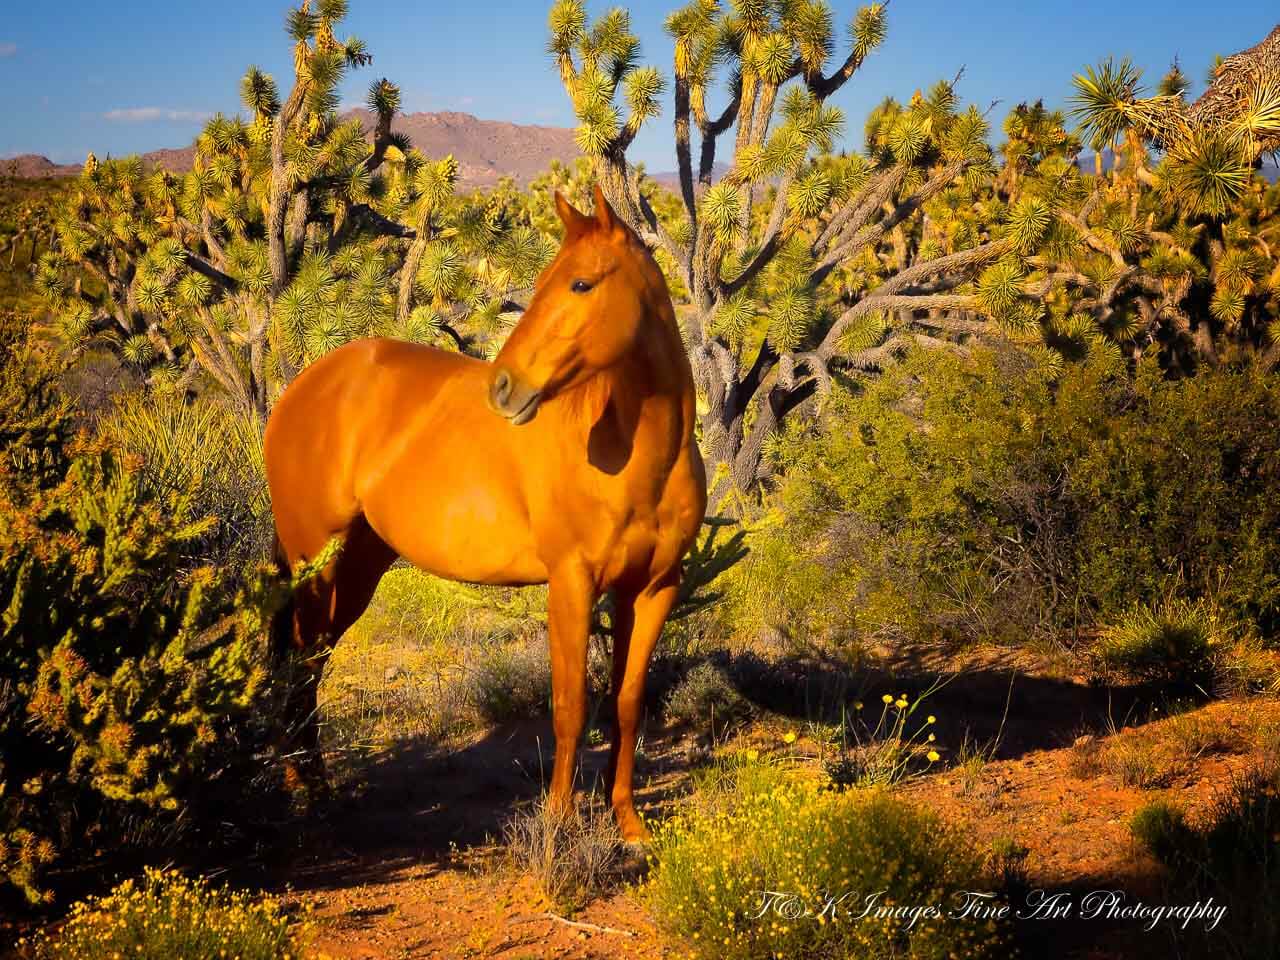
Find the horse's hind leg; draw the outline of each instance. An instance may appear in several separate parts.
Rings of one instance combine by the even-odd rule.
[[[289,689],[283,718],[287,737],[285,769],[286,783],[291,792],[323,795],[329,791],[321,749],[318,704],[318,689],[331,648],[366,609],[382,576],[396,558],[396,553],[374,532],[359,514],[346,529],[338,557],[324,570],[299,588],[293,600],[293,629],[288,633],[292,650],[279,652],[290,656],[295,670],[288,678]]]

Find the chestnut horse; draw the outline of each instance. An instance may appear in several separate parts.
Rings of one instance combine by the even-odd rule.
[[[315,682],[329,650],[366,608],[382,575],[399,555],[434,576],[497,586],[547,583],[555,757],[549,800],[554,811],[570,810],[577,748],[585,721],[588,638],[595,601],[604,591],[614,591],[612,692],[616,717],[606,784],[618,825],[626,840],[642,840],[646,832],[634,809],[632,787],[634,755],[648,662],[679,590],[681,562],[703,519],[706,504],[705,471],[694,439],[695,387],[664,277],[640,239],[616,215],[597,188],[595,216],[582,215],[557,193],[556,206],[566,230],[562,248],[538,279],[531,303],[493,363],[392,339],[367,339],[339,348],[305,369],[276,403],[265,432],[265,458],[281,559],[292,567],[317,555],[335,535],[344,547],[326,570],[298,590],[276,642],[301,654],[313,672],[291,704],[304,746],[316,757]]]

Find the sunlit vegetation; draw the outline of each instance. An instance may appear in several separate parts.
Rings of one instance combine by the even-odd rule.
[[[1083,67],[1063,110],[1029,97],[1000,117],[963,103],[964,79],[923,77],[915,95],[846,119],[831,100],[894,35],[889,5],[836,10],[822,0],[695,0],[667,16],[673,63],[647,64],[627,10],[591,17],[580,0],[550,6],[547,45],[576,117],[581,157],[532,181],[465,193],[453,157],[425,157],[395,129],[401,94],[387,78],[370,84],[371,129],[339,116],[337,85],[372,59],[359,39],[338,40],[346,2],[313,0],[288,15],[293,71],[281,81],[251,67],[240,82],[244,113],[208,121],[187,175],[89,156],[80,176],[57,182],[0,180],[0,877],[22,901],[62,908],[59,878],[120,855],[177,862],[212,817],[283,816],[272,713],[288,677],[266,654],[263,625],[287,589],[270,562],[272,530],[260,435],[273,402],[307,364],[359,336],[387,335],[488,358],[500,347],[561,239],[554,192],[586,209],[596,183],[653,251],[669,282],[698,383],[697,433],[715,510],[687,560],[684,591],[659,645],[642,748],[669,737],[648,876],[632,890],[679,949],[704,956],[1009,956],[1010,928],[995,919],[843,922],[754,917],[764,886],[816,902],[826,890],[883,891],[886,906],[937,903],[966,888],[1015,894],[1036,864],[1016,837],[980,844],[913,792],[945,775],[977,803],[1002,744],[930,704],[930,677],[975,651],[1038,664],[1058,682],[1177,710],[1158,724],[1130,716],[1091,731],[1033,731],[1064,750],[1072,787],[1142,792],[1132,830],[1176,895],[1223,897],[1262,932],[1220,941],[1241,957],[1274,953],[1274,764],[1240,778],[1204,817],[1165,797],[1205,764],[1280,755],[1280,737],[1198,709],[1257,703],[1280,688],[1280,188],[1258,175],[1257,160],[1276,145],[1277,78],[1265,45],[1220,61],[1202,98],[1176,67],[1150,92],[1128,60]],[[338,789],[358,789],[365,763],[394,747],[446,755],[482,735],[544,725],[550,712],[545,591],[461,587],[398,565],[383,579],[370,610],[337,647],[320,690],[324,748],[342,760]],[[311,932],[276,901],[151,872],[73,910],[65,926],[24,945],[35,957],[298,955]],[[620,893],[627,855],[596,796],[576,820],[533,805],[504,821],[507,853],[559,909]],[[589,746],[602,747],[609,725],[610,603],[594,610]],[[638,131],[673,121],[678,187],[664,190],[627,158]],[[909,695],[893,673],[915,671]]]

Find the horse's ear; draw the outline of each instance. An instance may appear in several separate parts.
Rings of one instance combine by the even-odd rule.
[[[598,182],[593,189],[595,213],[597,223],[601,230],[608,232],[616,229],[621,222],[606,198]]]
[[[592,220],[580,212],[570,203],[560,191],[555,192],[555,205],[557,213],[566,229],[566,237],[576,236],[584,232]]]

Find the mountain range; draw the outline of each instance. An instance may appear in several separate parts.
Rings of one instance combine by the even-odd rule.
[[[440,157],[451,153],[459,161],[461,185],[467,188],[493,187],[503,176],[510,176],[523,185],[548,169],[553,159],[569,164],[580,154],[573,129],[485,120],[460,112],[424,112],[398,115],[393,128],[407,136],[415,147],[428,157]],[[80,172],[81,164],[58,164],[41,155],[27,154],[0,160],[0,174],[25,178],[74,176]],[[181,148],[158,150],[142,154],[143,163],[179,173],[190,171],[194,156],[194,145]],[[365,109],[355,109],[343,114],[343,119],[358,119],[369,130],[374,125],[374,114]]]
[[[394,129],[407,135],[414,146],[428,157],[441,157],[450,153],[459,161],[461,186],[470,189],[493,187],[505,175],[524,185],[548,169],[554,159],[569,164],[580,154],[573,129],[485,120],[463,112],[420,112],[397,116]],[[81,171],[81,164],[58,164],[41,155],[27,154],[0,160],[0,174],[28,178],[75,176]],[[156,150],[141,155],[144,163],[179,173],[192,169],[194,145],[181,148]],[[343,114],[343,119],[359,119],[368,130],[373,126],[374,116],[369,110],[355,109]],[[649,175],[659,184],[678,191],[678,175],[672,171]],[[1280,178],[1280,168],[1273,163],[1263,167],[1263,175],[1273,182]],[[1080,157],[1081,169],[1093,170],[1093,157]],[[717,164],[716,178],[726,169]],[[1109,157],[1104,156],[1104,167],[1109,167]]]

